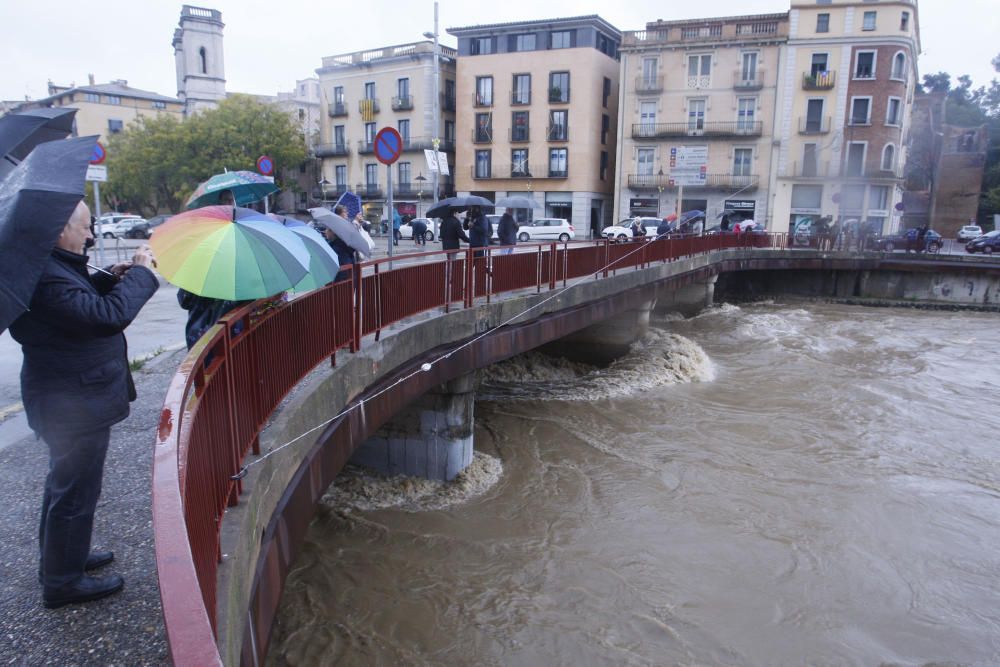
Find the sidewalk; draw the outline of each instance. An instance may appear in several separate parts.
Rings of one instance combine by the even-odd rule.
[[[94,546],[113,549],[116,561],[99,573],[118,573],[125,578],[125,591],[104,600],[52,610],[43,609],[37,576],[38,558],[37,529],[42,491],[48,460],[45,444],[30,435],[0,450],[0,505],[6,510],[0,517],[0,542],[5,546],[0,562],[0,664],[29,665],[170,665],[162,618],[155,564],[150,500],[152,459],[155,432],[166,389],[186,349],[161,354],[134,373],[139,399],[133,403],[130,417],[113,428],[105,470],[103,490],[95,521]]]

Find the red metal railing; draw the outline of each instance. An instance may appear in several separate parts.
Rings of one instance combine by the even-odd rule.
[[[784,248],[786,235],[728,234],[621,243],[537,244],[532,251],[507,254],[502,246],[483,249],[480,257],[471,250],[428,252],[376,260],[353,266],[351,278],[297,297],[290,302],[262,300],[231,312],[210,329],[184,359],[167,392],[159,424],[154,465],[153,513],[157,564],[165,623],[172,654],[178,664],[210,664],[220,662],[215,642],[216,579],[221,556],[220,531],[225,509],[237,503],[242,487],[239,473],[249,451],[259,454],[259,434],[285,395],[313,369],[341,349],[360,350],[362,338],[401,320],[431,309],[474,305],[475,299],[526,289],[555,289],[587,275],[600,279],[625,268],[641,267],[723,248]]]

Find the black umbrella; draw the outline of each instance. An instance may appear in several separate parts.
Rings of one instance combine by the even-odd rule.
[[[0,119],[0,178],[7,174],[20,162],[26,158],[33,148],[42,143],[67,138],[72,132],[76,109],[66,108],[43,108],[16,114],[8,114]]]
[[[47,259],[72,213],[84,195],[86,172],[97,138],[93,136],[45,143],[36,148],[0,182],[0,332],[6,329],[28,306]]]
[[[442,217],[453,211],[463,211],[473,206],[477,206],[489,208],[494,208],[494,203],[488,199],[478,196],[472,195],[452,197],[440,200],[436,205],[427,211],[425,215],[430,218],[437,217]]]

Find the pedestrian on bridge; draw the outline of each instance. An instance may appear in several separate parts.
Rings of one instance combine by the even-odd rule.
[[[447,214],[442,221],[439,232],[443,250],[458,250],[460,247],[460,240],[470,244],[470,240],[463,229],[461,223],[455,214],[454,210],[449,210]]]
[[[517,242],[517,234],[519,227],[513,216],[513,208],[506,208],[498,224],[497,234],[501,245],[506,246],[514,246]],[[509,247],[504,250],[504,254],[508,255],[513,253],[514,247]]]

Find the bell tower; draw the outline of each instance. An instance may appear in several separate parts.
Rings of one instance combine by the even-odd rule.
[[[185,116],[209,108],[213,108],[226,97],[223,46],[223,24],[220,10],[183,5],[178,27],[175,31],[173,39],[177,80],[177,95],[185,104]]]

